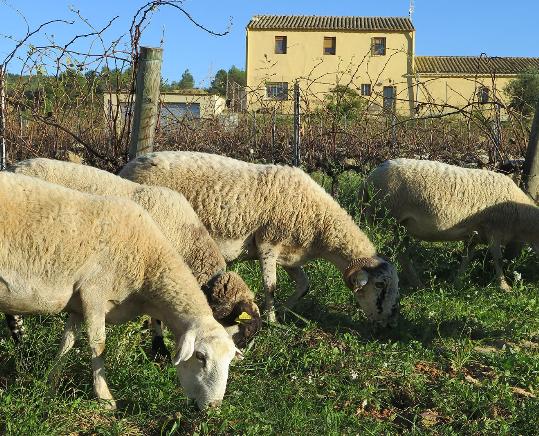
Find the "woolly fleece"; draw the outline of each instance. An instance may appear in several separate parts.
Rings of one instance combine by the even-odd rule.
[[[494,238],[503,245],[512,240],[535,243],[539,241],[537,226],[539,222],[539,209],[531,199],[507,176],[487,170],[463,168],[439,162],[408,159],[387,160],[371,172],[366,181],[372,188],[374,194],[397,220],[404,225],[412,235],[422,240],[435,241],[465,240],[476,230],[484,241]]]
[[[215,281],[214,286],[203,288],[207,295],[217,319],[221,320],[232,314],[236,304],[241,302],[253,319],[252,335],[260,328],[260,314],[254,300],[254,295],[242,279],[235,272],[225,272],[226,263],[218,248],[192,207],[182,194],[163,187],[141,185],[93,167],[43,158],[37,158],[19,162],[8,169],[13,172],[35,177],[76,190],[99,195],[124,197],[135,202],[144,208],[158,225],[167,239],[190,267],[200,285],[204,285],[218,275],[223,275],[226,281],[235,285],[226,287],[227,294],[224,295],[223,281]],[[219,298],[212,298],[213,294],[218,294]]]
[[[335,264],[343,273],[352,261],[359,258],[373,258],[379,267],[370,270],[368,283],[364,272],[353,281],[355,290],[363,289],[361,297],[356,293],[368,317],[382,321],[389,313],[394,311],[398,294],[398,280],[393,267],[377,256],[375,247],[344,209],[321,187],[300,169],[274,165],[252,164],[217,155],[192,152],[158,152],[141,156],[128,163],[118,175],[140,183],[168,187],[185,195],[218,245],[227,261],[235,259],[260,259],[262,266],[267,308],[272,311],[276,276],[275,263],[295,270],[313,258],[324,258]],[[380,291],[373,284],[379,277],[384,277],[377,286],[384,287],[383,298],[379,298]],[[376,309],[374,303],[376,299],[384,303],[382,312]],[[304,295],[306,291],[298,288],[294,300]],[[304,272],[292,271],[300,279]]]

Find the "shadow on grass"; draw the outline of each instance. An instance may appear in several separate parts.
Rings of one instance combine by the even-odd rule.
[[[424,317],[417,318],[412,321],[401,316],[396,328],[381,328],[366,320],[354,320],[349,314],[330,310],[313,299],[305,298],[294,310],[299,316],[318,324],[322,330],[332,333],[347,331],[357,334],[361,337],[361,341],[366,343],[375,340],[379,342],[399,342],[406,343],[417,341],[428,347],[436,338],[458,338],[467,337],[474,340],[502,337],[506,331],[499,329],[487,328],[477,321],[464,317],[460,317],[453,319],[438,321]],[[293,324],[301,327],[305,325],[301,319],[293,314],[287,314],[284,320],[284,324]]]

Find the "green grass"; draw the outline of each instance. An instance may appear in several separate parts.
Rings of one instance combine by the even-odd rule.
[[[233,364],[223,407],[206,413],[197,412],[188,402],[175,378],[175,370],[169,363],[152,363],[146,356],[151,340],[140,321],[108,329],[106,361],[110,388],[124,406],[118,412],[105,411],[93,398],[89,352],[84,336],[67,359],[58,392],[50,392],[46,382],[61,334],[64,317],[26,317],[28,337],[23,347],[15,348],[5,332],[0,337],[0,434],[24,435],[45,434],[153,435],[184,434],[399,434],[539,434],[539,318],[539,275],[536,258],[527,251],[505,267],[510,279],[516,270],[523,277],[508,294],[492,286],[493,268],[484,249],[471,265],[463,287],[457,290],[451,283],[460,259],[461,244],[415,244],[415,257],[427,287],[419,291],[402,288],[402,319],[397,329],[376,331],[364,318],[337,271],[327,262],[315,261],[306,266],[313,288],[297,309],[297,316],[289,313],[283,325],[265,327],[241,361]],[[360,213],[355,197],[359,180],[354,174],[345,174],[340,181],[340,201],[358,218]],[[361,224],[383,252],[394,255],[396,249],[384,224],[372,227]],[[257,263],[245,263],[234,266],[260,296],[261,277]],[[292,292],[292,285],[284,272],[279,270],[280,302]]]

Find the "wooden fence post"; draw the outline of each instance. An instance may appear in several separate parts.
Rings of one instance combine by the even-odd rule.
[[[6,169],[6,154],[5,131],[5,113],[6,109],[5,98],[5,77],[4,70],[2,66],[0,66],[0,171]]]
[[[138,68],[136,80],[136,93],[134,106],[133,125],[129,150],[129,160],[133,159],[138,156],[153,151],[154,140],[158,114],[158,108],[159,94],[161,79],[161,67],[163,50],[160,48],[141,47],[138,60]]]
[[[528,146],[523,171],[523,184],[525,189],[528,193],[535,201],[539,201],[539,99],[536,104],[535,113],[531,128]]]

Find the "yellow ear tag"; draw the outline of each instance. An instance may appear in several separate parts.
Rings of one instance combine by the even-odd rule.
[[[245,321],[253,319],[252,318],[248,313],[244,312],[242,312],[235,320],[236,323],[240,324]]]

